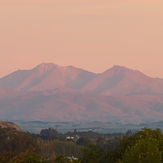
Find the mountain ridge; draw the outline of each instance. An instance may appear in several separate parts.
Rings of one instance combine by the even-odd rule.
[[[137,70],[129,69],[123,66],[115,66],[101,73],[96,74],[73,66],[61,66],[51,63],[43,63],[29,70],[18,70],[0,79],[0,119],[35,121],[35,120],[44,121],[96,121],[96,120],[105,122],[124,123],[142,123],[162,120],[163,114],[163,80],[149,77]]]
[[[116,65],[102,73],[97,74],[92,72],[71,66],[67,66],[63,67],[52,63],[43,63],[30,70],[19,70],[12,73],[0,79],[0,88],[8,89],[12,89],[23,92],[34,91],[38,91],[51,90],[60,87],[65,87],[83,92],[83,93],[100,94],[106,95],[123,96],[134,93],[140,93],[144,92],[155,93],[163,93],[163,82],[162,80],[149,77],[137,70],[129,69],[123,66],[118,66]]]

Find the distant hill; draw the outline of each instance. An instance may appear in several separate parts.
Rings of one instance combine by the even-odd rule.
[[[97,74],[71,66],[64,67],[51,63],[43,63],[30,70],[18,70],[0,79],[0,119],[35,121],[35,120],[42,121],[97,121],[120,123],[140,123],[157,121],[162,120],[163,114],[163,80],[149,77],[137,70],[133,70],[122,66],[114,66],[102,73]]]

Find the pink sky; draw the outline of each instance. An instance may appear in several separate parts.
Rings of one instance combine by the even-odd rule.
[[[52,62],[62,66],[72,65],[94,72],[102,72],[114,65],[118,65],[139,70],[152,77],[159,77],[163,78],[163,0],[110,0],[27,0],[0,0],[0,78],[10,73],[19,69],[30,69],[43,62]]]

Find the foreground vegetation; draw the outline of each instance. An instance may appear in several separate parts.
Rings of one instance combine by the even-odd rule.
[[[118,134],[100,135],[91,131],[87,132],[79,132],[75,130],[73,132],[69,132],[65,134],[59,134],[56,130],[51,128],[42,130],[39,134],[32,134],[18,131],[13,128],[0,128],[0,163],[68,163],[72,162],[81,163],[124,163],[163,163],[163,136],[160,129],[153,130],[148,128],[144,128],[140,131],[133,134],[129,130],[126,135]]]

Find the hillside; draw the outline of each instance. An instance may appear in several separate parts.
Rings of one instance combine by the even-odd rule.
[[[16,125],[12,122],[2,121],[0,121],[0,127],[5,128],[14,128],[18,131],[22,131],[22,129],[20,129],[20,127]]]
[[[62,122],[75,121],[93,121],[98,120],[103,122],[126,123],[139,123],[155,121],[162,120],[163,114],[162,107],[163,109],[163,95],[135,95],[123,97],[118,97],[97,95],[85,94],[77,92],[62,92],[49,95],[45,94],[37,94],[35,91],[33,95],[32,93],[1,100],[0,101],[0,119],[20,120],[31,121],[37,120],[42,121]]]

